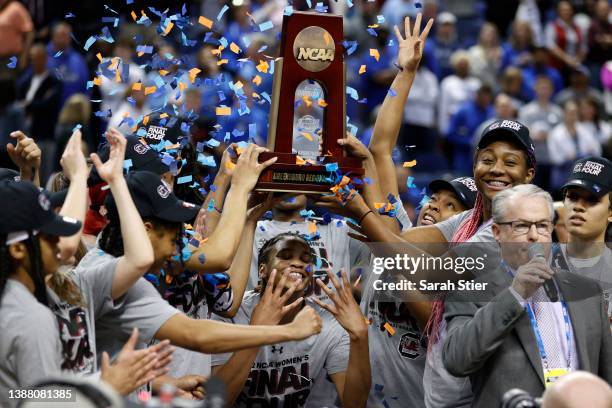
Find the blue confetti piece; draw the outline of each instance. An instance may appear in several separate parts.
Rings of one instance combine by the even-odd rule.
[[[326,171],[330,172],[334,172],[338,170],[338,164],[336,163],[329,163],[325,165]]]
[[[410,176],[409,175],[407,179],[406,186],[409,188],[416,188],[416,185],[414,185],[414,177]]]
[[[327,13],[328,9],[322,2],[317,2],[315,6],[315,11],[321,13]]]
[[[253,140],[256,136],[257,135],[256,124],[252,123],[249,123],[248,128],[248,134],[249,140]]]
[[[80,130],[82,127],[82,125],[81,124],[77,124],[73,127],[72,132],[73,134],[76,130]]]
[[[346,2],[349,8],[352,8],[353,6],[353,1],[351,0],[346,0]]]
[[[97,111],[93,114],[97,117],[108,117],[112,116],[112,113],[110,109],[109,108],[106,112],[102,111]]]
[[[133,4],[133,0],[126,0],[126,5],[128,5]]]
[[[259,30],[262,32],[266,31],[274,27],[271,21],[266,21],[266,22],[259,24]]]
[[[372,28],[368,28],[367,31],[370,35],[376,37],[378,36],[376,31]]]
[[[250,40],[249,36],[246,35],[242,37],[242,41],[244,46],[245,46],[245,49],[249,47],[251,43],[251,38]]]
[[[352,136],[356,137],[357,132],[358,128],[358,127],[349,123],[347,123],[347,129]]]
[[[286,16],[291,16],[293,14],[293,10],[294,11],[292,6],[286,6],[283,13]]]
[[[357,41],[343,41],[343,47],[346,49],[347,55],[352,55],[355,51],[356,50],[358,45]]]
[[[223,16],[227,11],[230,8],[226,5],[225,4],[218,14],[216,18],[218,20],[216,21],[220,21]]]
[[[7,65],[8,68],[12,69],[16,68],[17,62],[17,58],[16,56],[12,56],[11,58],[10,56],[10,61]]]
[[[68,19],[69,18],[73,18],[77,16],[71,12],[70,12],[66,14],[64,18]]]
[[[131,159],[125,159],[123,163],[123,167],[127,172],[131,168],[133,164]]]
[[[308,8],[312,8],[312,5],[311,0],[306,0],[308,7]]]
[[[385,17],[382,15],[377,15],[377,23],[380,24],[384,24],[385,22]]]
[[[214,156],[208,156],[201,153],[199,153],[198,156],[197,161],[203,165],[209,167],[213,167],[213,168],[217,166],[215,161]]]
[[[188,183],[193,181],[193,179],[192,175],[186,175],[188,176],[179,177],[177,180],[177,184],[183,184]]]
[[[63,54],[63,51],[61,50],[59,51],[54,54],[54,58],[57,58]]]
[[[208,212],[212,212],[215,209],[214,204],[214,199],[211,198],[211,200],[209,202],[207,209]]]
[[[393,88],[389,88],[389,91],[388,92],[391,97],[394,97],[398,94],[397,93]]]
[[[352,99],[356,100],[360,99],[359,98],[357,90],[349,86],[347,86],[346,89],[346,93],[350,95]]]
[[[145,45],[138,45],[136,48],[137,53],[151,54],[153,51],[153,46]]]
[[[96,42],[97,38],[94,36],[90,36],[85,43],[86,44],[82,47],[85,51],[89,51],[89,48]]]
[[[200,254],[198,257],[198,260],[200,264],[204,264],[205,262],[205,256],[204,254]]]
[[[262,92],[261,95],[267,102],[271,104],[271,100],[270,95],[266,92]]]
[[[205,142],[206,145],[212,148],[214,148],[220,145],[220,142],[215,139],[212,138]]]

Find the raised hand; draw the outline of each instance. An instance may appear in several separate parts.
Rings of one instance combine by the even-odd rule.
[[[418,13],[412,32],[410,28],[410,18],[406,17],[404,22],[405,34],[405,38],[403,38],[398,27],[394,25],[394,29],[399,47],[397,62],[399,66],[408,71],[416,71],[423,54],[423,51],[426,40],[433,23],[433,19],[430,19],[422,32],[420,31],[421,27],[422,14]]]
[[[291,303],[286,305],[298,286],[301,284],[301,279],[296,280],[288,289],[284,290],[288,279],[288,271],[285,271],[277,284],[275,286],[277,272],[275,268],[270,275],[265,289],[261,299],[254,310],[251,320],[251,325],[275,325],[279,323],[286,314],[300,306],[304,297],[300,297]]]
[[[372,154],[366,146],[358,139],[350,134],[347,134],[347,137],[343,139],[338,139],[337,141],[339,145],[343,146],[349,155],[359,158],[363,160],[367,159],[372,158]]]
[[[250,143],[247,148],[240,154],[233,172],[232,181],[232,187],[238,186],[246,189],[249,191],[253,189],[262,171],[267,167],[277,161],[277,157],[274,157],[262,163],[258,162],[259,153],[268,150]]]
[[[35,172],[39,170],[41,163],[41,151],[38,145],[34,141],[33,139],[27,136],[21,131],[16,131],[9,134],[11,138],[15,139],[16,144],[8,143],[6,147],[9,156],[13,162],[20,170],[23,178],[24,173],[29,176],[24,178],[29,178],[33,177]]]
[[[233,175],[236,162],[237,158],[236,153],[237,143],[233,143],[225,149],[222,156],[220,164],[219,171],[226,176],[230,177]]]
[[[138,339],[138,329],[134,328],[131,336],[122,349],[115,362],[111,365],[108,353],[103,352],[101,363],[101,379],[111,385],[119,394],[124,396],[129,394],[158,376],[167,373],[169,364],[171,360],[171,355],[174,349],[169,346],[169,341],[166,340],[146,349],[138,350],[135,349]]]
[[[327,271],[330,280],[335,288],[335,292],[330,289],[319,279],[315,281],[334,303],[331,304],[325,303],[316,298],[312,298],[317,304],[331,313],[342,327],[347,331],[352,339],[357,338],[362,338],[367,335],[368,328],[363,315],[358,305],[353,296],[351,286],[346,273],[342,270],[342,286],[332,271]]]
[[[536,258],[517,268],[515,276],[512,283],[512,288],[524,299],[528,299],[544,284],[546,280],[551,279],[555,273],[545,261]]]
[[[64,173],[68,178],[69,180],[73,181],[74,177],[81,176],[87,177],[88,171],[87,164],[82,149],[82,136],[81,131],[77,129],[73,133],[68,142],[62,155],[60,162]]]
[[[105,134],[110,145],[109,159],[104,164],[96,153],[92,153],[90,156],[95,166],[98,173],[103,180],[110,184],[123,176],[123,169],[126,146],[127,142],[125,136],[115,129],[110,127]]]
[[[207,377],[199,375],[187,375],[176,378],[168,376],[162,376],[153,381],[152,386],[153,392],[159,392],[164,384],[172,384],[176,389],[176,396],[186,399],[193,400],[203,400],[205,396],[204,384],[207,382]]]

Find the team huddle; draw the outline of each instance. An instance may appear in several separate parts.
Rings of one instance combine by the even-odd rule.
[[[497,120],[483,130],[473,160],[473,177],[432,181],[414,227],[399,198],[398,183],[392,158],[405,105],[433,20],[422,29],[420,13],[412,26],[407,18],[404,36],[396,29],[399,71],[378,115],[369,147],[351,135],[339,140],[347,155],[361,159],[368,182],[353,196],[264,193],[255,190],[259,175],[277,159],[260,162],[259,155],[268,149],[244,142],[226,146],[209,192],[180,181],[181,168],[201,166],[194,142],[181,134],[185,124],[165,113],[152,115],[130,136],[111,128],[106,133],[107,144],[87,160],[83,155],[81,130],[75,129],[61,157],[62,172],[55,176],[52,192],[39,188],[40,147],[22,132],[15,132],[9,153],[19,172],[0,169],[0,405],[17,406],[9,391],[32,387],[41,381],[64,374],[103,383],[122,396],[137,399],[145,392],[157,395],[170,383],[177,397],[204,400],[206,379],[213,375],[224,382],[227,407],[496,407],[507,389],[520,388],[537,397],[552,389],[577,374],[589,394],[582,406],[610,403],[612,372],[612,254],[605,240],[612,213],[612,163],[601,156],[577,159],[563,185],[563,202],[556,209],[549,194],[532,183],[538,162],[528,127],[514,120]],[[426,291],[403,291],[404,299],[380,300],[375,280],[389,277],[376,271],[374,243],[384,243],[411,257],[465,255],[477,245],[489,245],[499,258],[492,269],[473,274],[466,291],[445,291],[432,296]],[[404,279],[444,280],[456,277],[455,271],[418,270]],[[469,293],[481,281],[493,296],[485,302]],[[171,149],[161,154],[155,147],[161,130]],[[526,248],[533,243],[545,246],[540,257],[530,256]]]

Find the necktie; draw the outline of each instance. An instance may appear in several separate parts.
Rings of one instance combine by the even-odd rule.
[[[567,368],[567,359],[563,353],[561,344],[562,340],[555,328],[554,315],[549,298],[547,297],[543,287],[540,287],[534,294],[532,298],[532,306],[546,354],[548,366],[548,368]]]

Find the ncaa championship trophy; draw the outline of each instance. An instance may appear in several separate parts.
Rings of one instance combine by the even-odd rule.
[[[259,154],[260,163],[276,156],[279,160],[262,172],[255,190],[312,193],[326,193],[337,183],[334,172],[351,178],[357,189],[361,183],[360,178],[364,173],[360,159],[346,156],[342,147],[337,143],[337,139],[346,137],[345,88],[345,65],[343,61],[343,48],[340,44],[343,38],[342,16],[303,12],[295,12],[284,16],[281,38],[280,57],[275,60],[275,67],[272,100],[269,118],[268,145],[269,151]]]

